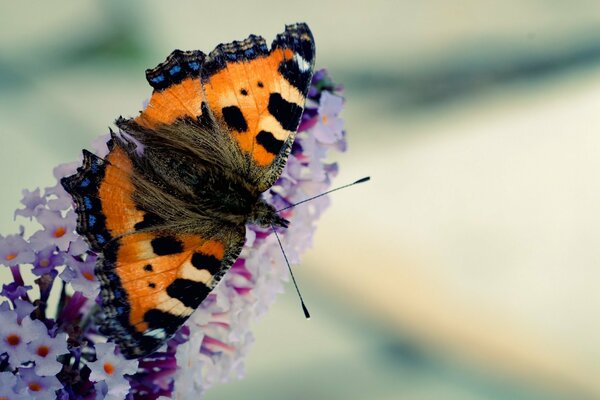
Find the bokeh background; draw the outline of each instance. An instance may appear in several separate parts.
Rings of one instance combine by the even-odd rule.
[[[257,33],[271,40],[286,22],[305,21],[311,25],[318,47],[317,64],[346,86],[345,120],[349,143],[349,152],[337,158],[341,169],[337,185],[371,174],[373,182],[332,195],[332,205],[319,224],[314,247],[295,272],[314,318],[305,322],[292,286],[255,327],[256,343],[248,356],[246,378],[210,390],[206,399],[355,399],[359,400],[600,399],[600,180],[600,10],[597,0],[541,0],[309,1],[108,1],[1,2],[0,16],[0,234],[17,232],[18,224],[12,217],[24,188],[51,186],[53,166],[73,159],[119,115],[134,116],[150,93],[142,71],[159,63],[173,48],[211,50],[215,45]]]

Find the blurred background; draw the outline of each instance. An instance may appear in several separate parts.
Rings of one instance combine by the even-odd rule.
[[[339,158],[338,186],[369,174],[373,182],[332,195],[332,205],[320,222],[313,247],[295,273],[314,318],[305,322],[292,286],[255,327],[256,343],[248,356],[246,378],[211,389],[206,399],[355,399],[359,400],[600,399],[600,183],[600,12],[597,0],[519,0],[331,1],[174,1],[113,1],[1,2],[0,11],[0,234],[16,233],[19,225],[12,218],[24,188],[51,186],[53,166],[73,159],[119,115],[135,116],[150,93],[143,71],[162,61],[174,48],[211,50],[215,45],[257,33],[270,40],[289,22],[308,21],[317,42],[317,66],[328,67],[332,76],[346,87],[345,119],[350,150]]]

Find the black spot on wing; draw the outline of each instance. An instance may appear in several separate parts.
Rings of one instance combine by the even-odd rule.
[[[147,311],[144,315],[144,320],[148,325],[150,330],[155,329],[164,329],[167,335],[171,335],[175,333],[179,328],[187,319],[184,317],[177,316],[173,314],[156,309],[152,309]]]
[[[285,32],[278,34],[272,45],[274,47],[293,50],[294,58],[285,60],[280,63],[278,70],[289,83],[297,88],[305,96],[309,88],[313,70],[315,54],[315,50],[314,39],[310,30],[306,24],[302,23],[286,26]]]
[[[303,57],[308,63],[312,64],[315,56],[315,50],[314,39],[308,26],[304,22],[291,25],[287,25],[284,32],[277,35],[272,44],[273,48],[279,47],[280,48],[288,48]]]
[[[172,297],[181,301],[185,306],[196,309],[210,292],[210,289],[203,283],[185,279],[175,279],[167,288],[167,294]]]
[[[270,96],[268,106],[268,110],[275,118],[279,122],[283,129],[290,131],[295,131],[298,126],[303,109],[303,108],[294,103],[289,102],[282,97],[280,93],[272,93]]]
[[[278,70],[281,74],[290,84],[294,86],[305,96],[310,86],[312,74],[312,68],[305,71],[301,71],[298,64],[295,59],[289,59],[281,62]]]
[[[279,153],[284,143],[284,141],[276,139],[272,133],[267,131],[261,130],[256,137],[256,141],[261,145],[269,152],[276,155]]]
[[[221,261],[212,255],[208,255],[196,252],[192,256],[191,262],[194,267],[200,270],[204,269],[210,271],[211,275],[215,275],[219,270],[221,266]]]
[[[159,256],[181,253],[183,250],[183,243],[172,236],[163,236],[154,239],[151,241],[151,245],[155,254]]]
[[[153,266],[150,264],[148,264],[144,266],[143,269],[148,272],[152,272],[153,270]]]
[[[246,121],[239,107],[234,106],[223,107],[222,111],[224,119],[228,126],[238,132],[244,132],[248,130],[248,126]]]
[[[164,222],[161,218],[156,215],[152,213],[146,212],[144,215],[143,220],[135,224],[134,227],[137,230],[153,227],[160,224]]]

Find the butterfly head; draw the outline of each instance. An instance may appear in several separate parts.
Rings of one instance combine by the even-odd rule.
[[[281,217],[277,212],[274,207],[268,204],[263,200],[259,198],[253,207],[250,216],[248,222],[254,224],[267,228],[272,227],[280,227],[287,228],[289,224],[289,221]]]

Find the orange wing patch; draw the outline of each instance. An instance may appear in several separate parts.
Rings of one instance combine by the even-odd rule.
[[[84,161],[77,174],[61,179],[62,186],[72,195],[75,202],[78,219],[77,231],[86,238],[92,250],[99,252],[114,238],[133,230],[134,225],[143,220],[144,214],[136,208],[133,198],[134,187],[132,183],[133,165],[131,160],[123,148],[117,144],[118,139],[113,137],[107,144],[110,150],[105,160],[84,150]]]
[[[101,201],[102,212],[106,219],[105,225],[111,236],[116,237],[134,230],[135,224],[143,220],[144,213],[136,208],[133,198],[134,187],[131,178],[133,170],[132,161],[124,150],[120,146],[115,146],[111,150],[106,159],[108,163],[105,168],[104,177],[99,186],[98,195]]]
[[[203,99],[201,84],[199,78],[188,78],[179,83],[159,91],[154,91],[146,108],[135,120],[138,124],[151,129],[161,124],[171,124],[180,118],[197,118],[202,115],[201,106]]]
[[[112,271],[119,279],[121,288],[126,296],[128,307],[127,325],[132,326],[138,333],[142,334],[151,329],[153,323],[152,316],[157,313],[164,314],[185,320],[198,306],[218,281],[212,278],[220,272],[224,255],[224,246],[220,241],[206,240],[194,235],[163,236],[155,234],[141,232],[124,236],[120,239]]]
[[[269,132],[272,136],[274,141],[285,142],[290,135],[294,133],[296,126],[289,130],[289,126],[278,121],[273,114],[269,112],[269,106],[271,95],[277,93],[281,95],[281,99],[301,109],[305,100],[303,93],[289,83],[281,74],[277,73],[278,67],[283,61],[292,60],[293,54],[290,49],[283,51],[276,51],[266,56],[259,57],[250,61],[232,62],[224,69],[211,76],[204,84],[204,89],[207,102],[217,118],[222,119],[230,129],[243,150],[252,154],[256,162],[262,166],[270,164],[278,154],[269,151],[263,146],[256,144],[256,138],[259,132]]]
[[[252,35],[243,41],[220,45],[207,56],[201,72],[204,94],[208,105],[215,117],[223,122],[243,151],[250,154],[256,165],[263,167],[271,165],[277,157],[291,147],[302,114],[306,96],[312,75],[314,60],[314,46],[312,36],[306,24],[298,24],[286,27],[285,32],[278,35],[269,50],[262,37]]]
[[[154,69],[146,71],[147,80],[154,89],[153,93],[147,106],[135,120],[140,125],[150,129],[162,124],[170,124],[181,118],[197,119],[202,113],[203,93],[199,77],[200,71],[205,55],[199,51],[191,51],[185,52],[176,49],[167,57],[166,61],[160,64]]]

